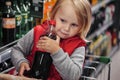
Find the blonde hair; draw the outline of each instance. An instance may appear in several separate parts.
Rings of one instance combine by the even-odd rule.
[[[78,34],[82,39],[87,40],[85,39],[90,28],[91,24],[91,18],[92,16],[91,7],[88,1],[89,0],[67,0],[69,1],[73,2],[72,3],[71,7],[72,5],[75,10],[76,16],[77,14],[78,21],[81,27],[79,31],[79,34]],[[52,10],[50,15],[52,20],[53,18],[54,20],[55,15],[57,12],[57,11],[61,6],[64,1],[67,1],[65,0],[57,0],[57,1]]]

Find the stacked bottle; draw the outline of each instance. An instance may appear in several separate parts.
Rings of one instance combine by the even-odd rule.
[[[25,8],[24,0],[19,0],[18,2],[20,3],[19,7],[21,11],[22,18],[22,22],[21,27],[22,35],[20,35],[22,38],[23,34],[25,34],[28,29],[28,14],[26,6]]]
[[[30,0],[24,0],[24,3],[28,13],[28,27],[29,31],[32,27],[33,28],[34,24],[33,26],[33,16],[31,16],[30,7],[31,9],[31,4]],[[28,31],[27,29],[26,31]]]
[[[5,2],[5,6],[3,10],[2,17],[2,41],[4,45],[9,43],[15,40],[16,29],[15,22],[15,15],[11,6],[12,5],[11,0],[10,2],[9,0]]]
[[[21,34],[22,36],[21,29],[22,19],[21,12],[19,8],[17,0],[13,0],[13,9],[15,14],[16,22],[16,39],[19,39],[20,37]]]
[[[13,2],[13,8],[15,13],[16,19],[16,28],[17,26],[16,31],[17,29],[16,38],[19,39],[20,38],[32,28],[33,28],[34,24],[33,26],[33,18],[30,13],[30,10],[31,4],[30,0],[19,0],[21,1],[17,0],[12,0]]]
[[[2,29],[1,31],[2,27],[1,29],[2,24],[1,26],[2,22],[2,17],[1,19],[2,15],[2,2],[0,0],[0,47],[1,45],[2,33]]]

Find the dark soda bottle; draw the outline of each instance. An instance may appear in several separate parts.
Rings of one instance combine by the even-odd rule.
[[[13,9],[11,7],[11,1],[6,1],[5,4],[5,6],[3,10],[2,17],[2,39],[3,45],[5,45],[15,40],[15,36],[16,32],[15,29],[16,31],[15,20],[15,15]]]
[[[39,50],[35,52],[35,54],[33,62],[31,69],[28,73],[29,73],[29,77],[37,78],[38,79],[47,80],[47,79],[49,75],[50,67],[52,63],[52,59],[50,55],[51,54],[42,50]],[[52,31],[53,27],[55,26],[55,22],[53,20],[53,24],[52,22],[51,25],[49,29],[49,31],[48,29],[44,35],[41,36],[47,36],[52,39],[56,40],[56,36]]]
[[[2,34],[2,26],[1,28],[2,20],[2,6],[3,8],[2,3],[0,0],[0,46],[1,46]]]

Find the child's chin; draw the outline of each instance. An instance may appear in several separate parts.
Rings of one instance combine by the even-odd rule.
[[[67,39],[69,37],[62,36],[61,38],[63,39]]]
[[[58,36],[63,39],[69,38],[69,37],[65,35],[59,34]]]

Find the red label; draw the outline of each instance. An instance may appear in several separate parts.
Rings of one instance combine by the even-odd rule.
[[[15,28],[15,18],[3,18],[3,22],[2,25],[3,23],[3,28],[8,28],[6,29]]]

